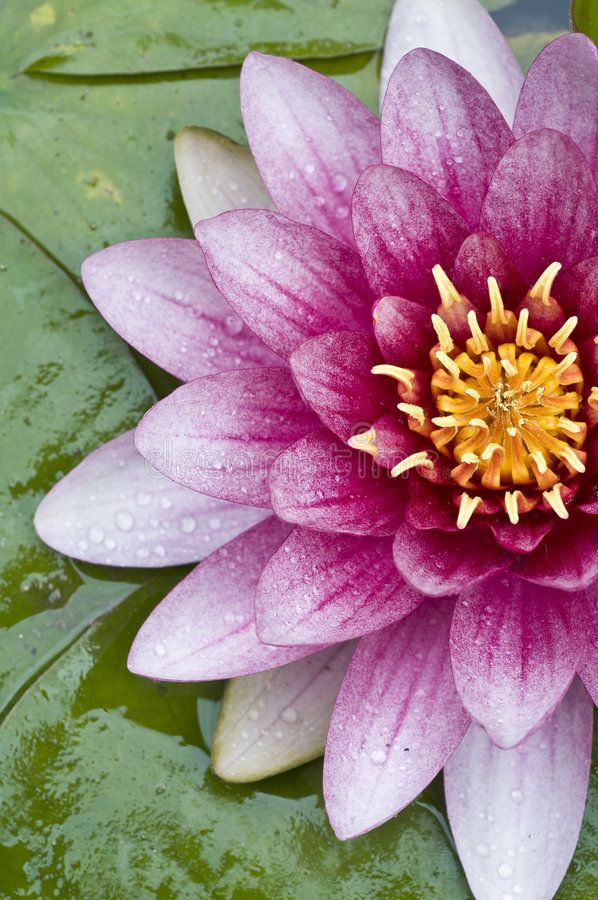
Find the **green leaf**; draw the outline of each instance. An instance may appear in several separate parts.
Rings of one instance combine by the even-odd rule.
[[[152,393],[123,343],[103,322],[77,287],[41,250],[8,220],[0,215],[0,298],[4,339],[0,363],[0,416],[2,423],[0,442],[0,615],[0,711],[7,706],[30,679],[79,634],[84,626],[130,593],[138,579],[133,573],[111,577],[110,572],[101,571],[101,581],[69,560],[55,554],[39,541],[31,524],[35,508],[47,490],[84,455],[114,435],[132,426],[152,400]]]
[[[7,78],[3,89],[0,73],[0,205],[32,233],[77,275],[83,258],[103,246],[144,235],[191,235],[176,179],[172,143],[175,133],[185,125],[198,124],[220,131],[238,141],[244,138],[239,107],[238,69],[172,76],[156,82],[131,80],[119,83],[107,80],[90,84],[25,77]],[[375,107],[377,90],[377,56],[353,56],[325,65],[328,72]]]
[[[296,898],[432,897],[460,900],[470,896],[431,793],[377,832],[346,843],[337,842],[326,820],[321,797],[321,766],[319,762],[253,787],[224,785],[210,772],[208,755],[201,746],[195,716],[196,687],[158,684],[126,675],[125,658],[136,628],[167,587],[159,578],[147,584],[78,640],[19,700],[0,730],[0,783],[4,786],[0,817],[2,887],[9,896],[27,895],[93,897],[178,898],[215,897]]]
[[[298,58],[328,58],[381,48],[393,0],[305,0],[293,3],[275,0],[137,0],[128,6],[126,17],[120,0],[21,0],[5,4],[0,13],[0,33],[8,35],[10,57],[18,71],[56,72],[80,75],[135,74],[178,71],[239,64],[252,49]]]
[[[583,32],[598,43],[598,7],[595,0],[572,0],[571,7],[571,14],[572,20],[575,30]]]

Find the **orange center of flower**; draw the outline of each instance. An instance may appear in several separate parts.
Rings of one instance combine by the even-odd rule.
[[[475,513],[494,511],[501,506],[515,525],[521,515],[539,506],[552,511],[562,518],[568,517],[563,494],[567,483],[585,471],[586,454],[582,449],[589,429],[582,417],[584,384],[576,347],[571,338],[578,321],[573,315],[554,333],[547,335],[529,325],[530,308],[554,305],[550,292],[561,265],[552,263],[530,291],[518,315],[505,309],[496,279],[489,277],[489,309],[486,315],[478,312],[458,291],[438,265],[433,272],[443,302],[431,320],[438,339],[430,354],[433,370],[430,387],[434,411],[425,403],[420,404],[421,374],[391,365],[374,366],[373,373],[395,377],[402,400],[397,407],[407,415],[410,428],[431,441],[437,453],[422,450],[401,461],[390,472],[395,477],[413,468],[434,481],[435,458],[443,457],[450,461],[450,479],[459,491],[457,525],[463,529]],[[376,455],[375,429],[352,438],[351,445]],[[596,404],[597,389],[592,389],[589,399],[590,408]]]

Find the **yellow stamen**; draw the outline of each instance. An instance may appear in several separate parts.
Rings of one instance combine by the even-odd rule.
[[[547,468],[547,464],[544,456],[541,451],[538,450],[530,453],[530,458],[535,461],[540,475],[546,474]]]
[[[473,452],[469,451],[464,453],[461,458],[461,462],[466,464],[470,464],[477,465],[480,461],[478,456]]]
[[[585,473],[586,468],[582,461],[577,456],[572,448],[568,446],[559,453],[560,457],[570,464],[571,467],[576,471],[580,473]]]
[[[529,293],[530,297],[541,300],[547,306],[550,300],[551,292],[555,279],[562,267],[561,263],[555,262],[547,267]]]
[[[558,379],[568,368],[576,362],[577,358],[577,353],[572,351],[573,352],[568,353],[560,363],[558,363],[552,372],[552,376]]]
[[[562,519],[569,519],[569,514],[563,502],[561,494],[562,485],[559,481],[551,490],[543,492],[543,497],[557,515]]]
[[[491,321],[493,325],[503,324],[507,324],[507,319],[505,312],[504,305],[499,286],[495,278],[491,275],[488,279],[488,285],[491,309]]]
[[[462,530],[466,527],[475,511],[482,501],[479,496],[471,497],[467,494],[463,493],[460,498],[459,513],[458,512],[457,525],[458,529]]]
[[[473,418],[469,420],[469,425],[475,427],[484,429],[488,429],[488,425],[483,419],[479,418]]]
[[[450,353],[454,347],[454,343],[450,334],[449,328],[442,318],[438,314],[433,314],[431,318],[434,329],[437,335],[441,350],[446,353]]]
[[[515,427],[511,426],[506,429],[508,435],[513,438],[517,436],[518,431]]]
[[[529,316],[529,311],[527,308],[523,308],[519,315],[516,336],[516,344],[527,349],[531,348],[527,341],[527,332]]]
[[[554,348],[556,352],[560,352],[563,344],[565,343],[572,333],[578,323],[578,316],[571,316],[552,337],[548,342],[550,346]]]
[[[415,419],[422,427],[425,423],[425,410],[420,406],[402,402],[397,404],[397,408],[402,412]]]
[[[459,423],[457,419],[452,414],[447,416],[441,416],[432,418],[431,422],[441,428],[448,427],[457,427]]]
[[[491,459],[494,453],[498,450],[502,451],[503,449],[501,445],[496,443],[489,443],[486,447],[482,453],[481,458],[482,460],[487,461]]]
[[[442,306],[447,309],[457,303],[462,303],[462,297],[452,282],[448,277],[440,265],[435,265],[432,270],[433,276],[440,295]]]
[[[390,472],[390,476],[394,478],[415,467],[433,468],[433,463],[428,459],[428,455],[426,451],[421,451],[410,455],[392,468]]]
[[[505,509],[511,523],[516,525],[519,521],[518,499],[524,495],[518,490],[511,492],[506,492],[504,498]]]
[[[409,369],[387,364],[380,364],[375,366],[371,369],[371,373],[377,375],[385,375],[393,378],[405,386],[406,388],[411,389],[415,377],[415,373]]]
[[[480,400],[481,395],[480,394],[476,389],[472,388],[465,388],[464,393],[469,395],[470,396],[477,402],[481,401]]]
[[[460,372],[459,368],[452,358],[442,351],[436,351],[436,357],[439,361],[447,370],[447,371],[457,379],[460,377]]]
[[[512,377],[518,374],[518,369],[511,361],[507,359],[503,359],[501,362],[502,367],[507,375],[507,376]]]
[[[370,428],[369,430],[353,436],[349,438],[347,442],[349,446],[355,449],[369,453],[374,456],[377,451],[376,442],[376,432],[374,428]]]
[[[489,346],[485,336],[481,330],[477,320],[476,312],[471,309],[467,316],[468,323],[472,336],[476,353],[480,354],[489,351]]]
[[[581,432],[582,428],[580,424],[563,417],[558,418],[558,424],[561,429],[566,432],[573,434],[577,434]]]

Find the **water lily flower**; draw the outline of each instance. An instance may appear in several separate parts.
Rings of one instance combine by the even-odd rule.
[[[553,896],[573,854],[583,815],[590,765],[593,700],[598,700],[598,441],[598,108],[598,51],[585,36],[569,34],[547,46],[524,79],[505,41],[476,0],[426,5],[399,0],[393,13],[386,48],[380,121],[340,85],[292,61],[251,53],[242,68],[241,107],[253,157],[223,138],[196,128],[181,133],[176,148],[179,176],[197,240],[138,240],[103,250],[84,262],[82,279],[99,311],[132,345],[186,382],[144,416],[136,431],[101,447],[53,489],[38,510],[35,523],[42,538],[61,551],[95,562],[155,566],[207,558],[168,595],[145,623],[130,650],[129,669],[150,678],[179,681],[231,678],[213,750],[215,770],[230,780],[251,780],[316,757],[325,743],[324,795],[331,824],[340,839],[352,838],[388,820],[418,795],[443,767],[448,813],[460,857],[475,897]]]

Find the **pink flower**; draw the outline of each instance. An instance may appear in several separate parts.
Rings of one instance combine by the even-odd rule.
[[[553,896],[572,856],[582,819],[591,753],[592,703],[598,696],[597,492],[598,350],[598,192],[594,178],[598,157],[598,52],[586,37],[569,34],[546,47],[525,80],[493,22],[474,0],[459,0],[445,22],[440,3],[422,20],[409,0],[398,0],[390,27],[384,71],[389,78],[380,121],[339,85],[294,62],[252,53],[244,64],[240,100],[254,160],[218,136],[188,131],[179,140],[177,165],[198,241],[151,239],[110,247],[85,261],[82,278],[105,318],[134,346],[187,383],[146,413],[134,436],[124,435],[94,453],[49,493],[35,516],[39,533],[52,547],[93,562],[156,566],[207,558],[164,599],[139,632],[128,661],[132,671],[157,679],[190,681],[242,676],[284,666],[279,692],[266,692],[253,717],[279,733],[294,764],[314,755],[308,732],[327,733],[323,794],[337,836],[351,838],[389,819],[415,798],[444,765],[447,806],[456,844],[475,896]],[[234,781],[257,776],[246,761],[260,752],[256,726],[220,747],[217,770]],[[271,746],[261,756],[259,775],[275,771]],[[430,49],[411,49],[407,34]],[[89,508],[91,483],[99,500]]]

